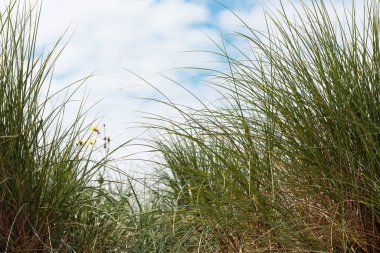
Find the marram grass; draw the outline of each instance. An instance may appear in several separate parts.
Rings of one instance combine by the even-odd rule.
[[[344,17],[328,10],[332,5],[323,0],[301,1],[301,9],[295,9],[296,16],[288,17],[283,7],[267,15],[268,30],[264,33],[255,31],[246,25],[246,32],[235,35],[249,42],[247,49],[222,43],[217,54],[223,56],[229,71],[211,73],[211,82],[222,96],[223,105],[206,106],[202,109],[186,109],[169,101],[164,103],[178,110],[183,117],[179,121],[157,117],[160,123],[148,126],[161,134],[149,145],[161,154],[154,177],[141,181],[131,178],[124,182],[107,182],[99,173],[116,165],[110,163],[108,148],[105,156],[95,160],[93,153],[96,142],[83,138],[88,130],[97,135],[99,130],[86,124],[82,105],[73,124],[65,128],[61,124],[69,98],[52,110],[48,105],[55,95],[46,95],[55,62],[61,51],[58,42],[53,51],[42,56],[35,51],[39,12],[23,7],[15,0],[0,14],[0,40],[1,50],[0,73],[0,252],[380,252],[380,189],[379,185],[380,147],[380,75],[379,0],[363,1],[363,13],[358,13],[348,4]]]
[[[236,47],[232,54],[222,44],[218,53],[223,56],[231,71],[213,73],[212,82],[223,96],[225,106],[221,108],[210,107],[199,110],[182,110],[175,104],[166,103],[179,110],[183,117],[181,122],[165,119],[170,127],[151,126],[165,132],[153,147],[163,155],[159,171],[166,197],[172,200],[172,235],[186,252],[380,252],[380,201],[379,197],[380,161],[380,54],[379,1],[363,1],[363,13],[359,14],[347,3],[345,16],[339,16],[326,1],[300,1],[302,8],[294,9],[296,16],[288,17],[283,7],[267,15],[268,30],[264,33],[255,31],[246,25],[246,33],[236,34],[250,44],[249,50]],[[188,227],[187,233],[176,233],[175,228]]]
[[[0,50],[1,54],[0,69],[0,252],[114,252],[125,248],[126,242],[128,208],[122,198],[100,186],[94,180],[100,169],[108,166],[109,156],[95,160],[92,145],[82,145],[79,141],[90,128],[85,122],[82,104],[72,125],[62,126],[65,109],[71,98],[71,94],[59,105],[52,109],[48,106],[57,100],[58,94],[45,93],[49,89],[53,66],[61,50],[58,42],[51,52],[41,55],[37,53],[36,47],[39,13],[38,4],[30,9],[20,1],[12,1],[0,12]],[[61,92],[67,92],[64,88]]]

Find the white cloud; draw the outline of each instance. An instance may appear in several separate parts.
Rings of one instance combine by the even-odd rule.
[[[149,0],[109,0],[106,4],[101,0],[72,0],[66,1],[51,0],[45,1],[41,23],[40,40],[46,43],[50,43],[66,29],[71,23],[75,30],[71,39],[57,67],[58,74],[90,72],[95,69],[102,71],[112,71],[117,67],[124,66],[142,74],[150,74],[166,68],[177,67],[179,62],[173,61],[172,54],[205,46],[207,41],[196,25],[209,21],[209,14],[205,5],[191,3],[180,0],[168,0],[160,2]],[[192,59],[188,58],[177,58],[173,60],[181,60],[182,64]]]
[[[72,0],[66,1],[50,0],[44,2],[41,22],[40,37],[41,44],[47,48],[61,35],[70,24],[74,31],[72,37],[58,62],[55,71],[60,83],[69,83],[95,71],[95,75],[87,84],[94,98],[98,99],[119,89],[141,83],[132,78],[121,67],[129,69],[141,76],[150,79],[152,75],[165,70],[185,66],[195,66],[200,62],[213,60],[210,55],[190,54],[183,53],[184,51],[209,48],[210,42],[203,33],[202,29],[207,33],[214,33],[206,28],[200,29],[200,24],[210,22],[210,14],[206,5],[177,0],[156,1],[148,0],[109,0],[106,4],[100,0]],[[150,96],[154,90],[145,85],[145,88],[134,92],[134,95]],[[156,85],[156,79],[151,79]],[[162,88],[163,82],[158,84]],[[175,75],[176,71],[170,73]],[[69,33],[73,32],[70,28]]]
[[[143,111],[160,114],[170,114],[170,110],[159,104],[133,98],[134,97],[157,97],[158,93],[154,89],[123,69],[127,68],[150,82],[172,99],[177,103],[196,105],[195,100],[183,89],[158,75],[162,72],[183,84],[190,86],[189,75],[185,71],[173,70],[179,67],[199,66],[203,63],[215,61],[215,57],[210,54],[202,53],[184,53],[193,50],[208,50],[212,47],[212,43],[205,34],[215,37],[218,33],[204,24],[213,23],[212,16],[205,3],[180,0],[167,0],[163,1],[145,0],[68,0],[48,0],[43,3],[41,22],[39,33],[39,44],[41,48],[48,49],[69,26],[68,34],[72,36],[57,63],[53,85],[57,89],[88,75],[95,72],[94,76],[86,82],[86,90],[90,93],[88,105],[103,99],[92,111],[90,117],[95,115],[104,116],[100,124],[106,123],[108,133],[114,138],[121,135],[120,141],[137,135],[144,130],[136,128],[129,128],[132,122],[140,122],[139,114],[135,111]],[[212,98],[216,96],[205,86],[192,87],[200,97]],[[69,112],[75,108],[70,107]]]

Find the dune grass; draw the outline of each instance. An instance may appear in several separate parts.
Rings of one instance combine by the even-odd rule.
[[[162,101],[180,112],[184,119],[178,121],[167,118],[164,127],[159,123],[152,127],[164,132],[154,146],[163,156],[158,172],[167,198],[171,199],[172,233],[179,243],[186,241],[187,248],[178,252],[374,252],[380,251],[379,182],[379,104],[380,93],[379,76],[380,60],[379,31],[379,1],[364,1],[364,13],[360,13],[364,20],[359,19],[349,4],[343,17],[334,12],[329,12],[330,4],[316,0],[301,3],[302,9],[295,9],[296,18],[287,16],[285,9],[281,8],[267,15],[268,29],[266,33],[255,31],[245,24],[246,32],[235,35],[249,42],[250,50],[235,47],[231,54],[222,43],[217,54],[223,56],[231,71],[211,73],[211,82],[223,97],[224,106],[215,107],[209,106],[199,110],[185,110],[174,103]],[[188,227],[185,233],[177,233],[175,228]]]
[[[62,126],[66,108],[74,94],[65,88],[57,93],[49,92],[53,67],[62,49],[59,40],[51,52],[38,55],[36,47],[37,34],[40,10],[38,5],[30,7],[19,1],[11,1],[0,15],[0,42],[1,47],[0,78],[0,252],[111,252],[125,248],[128,207],[115,194],[98,185],[95,179],[100,170],[107,166],[110,159],[107,155],[99,158],[93,155],[95,146],[79,142],[91,128],[85,119],[85,112],[81,103],[73,124],[66,126]],[[59,101],[60,94],[66,94],[65,99]],[[55,105],[52,109],[51,104]]]
[[[149,144],[162,158],[155,162],[156,173],[146,180],[129,178],[124,182],[110,182],[100,174],[105,169],[124,170],[111,162],[112,151],[107,145],[104,157],[94,155],[96,147],[83,139],[91,128],[91,122],[87,123],[83,104],[79,105],[77,116],[71,125],[63,126],[65,110],[73,95],[65,88],[57,93],[48,92],[55,63],[62,49],[59,41],[50,53],[38,54],[36,48],[39,14],[38,6],[30,9],[14,0],[0,15],[0,251],[9,252],[378,252],[380,248],[380,194],[379,177],[380,73],[379,0],[364,1],[364,13],[358,16],[350,6],[343,17],[327,9],[332,7],[324,1],[315,0],[302,2],[302,9],[295,9],[297,18],[287,16],[284,7],[267,14],[268,31],[264,33],[253,30],[241,20],[247,32],[235,34],[249,43],[247,49],[222,41],[216,54],[222,57],[229,71],[210,71],[210,82],[222,95],[217,104],[198,109],[185,108],[170,101],[161,101],[179,112],[181,119],[155,117],[160,122],[147,126],[159,135]],[[52,109],[50,105],[62,92],[67,94],[66,99]]]

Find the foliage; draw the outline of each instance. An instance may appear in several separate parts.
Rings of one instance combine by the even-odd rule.
[[[161,101],[179,112],[183,119],[155,117],[160,122],[147,126],[160,134],[148,145],[161,154],[161,160],[155,162],[155,174],[141,181],[137,177],[111,183],[102,175],[103,169],[114,169],[116,173],[124,173],[111,161],[110,139],[103,135],[105,155],[99,158],[94,153],[97,149],[96,136],[101,134],[98,127],[87,123],[82,103],[71,126],[63,127],[65,110],[75,92],[70,94],[67,87],[54,94],[49,89],[54,65],[62,49],[59,41],[47,55],[37,53],[36,45],[39,15],[38,5],[31,9],[14,0],[0,14],[0,42],[1,46],[0,81],[0,252],[272,252],[378,252],[380,248],[380,188],[379,184],[380,148],[380,73],[379,0],[364,1],[363,20],[355,13],[354,5],[341,16],[322,0],[301,1],[301,9],[294,8],[296,21],[286,14],[284,6],[267,15],[267,33],[255,31],[243,22],[246,31],[235,35],[249,42],[249,50],[223,41],[216,53],[225,60],[228,70],[210,72],[210,82],[222,96],[221,103],[205,106],[201,109],[189,109],[168,101]],[[64,92],[68,94],[59,106],[49,107]],[[89,128],[92,132],[88,139],[84,139]]]
[[[109,154],[99,159],[93,156],[95,146],[85,145],[79,141],[89,127],[85,121],[82,103],[73,123],[64,128],[63,123],[65,109],[73,95],[65,88],[54,94],[50,91],[50,79],[55,62],[61,51],[58,41],[53,50],[45,55],[39,55],[36,47],[39,13],[38,5],[31,8],[19,1],[11,1],[0,15],[0,35],[1,51],[0,76],[0,252],[38,252],[42,251],[77,252],[108,252],[125,248],[126,224],[122,221],[129,213],[124,205],[121,213],[121,205],[115,195],[94,182],[94,177],[104,168],[108,166]],[[68,94],[62,103],[50,109],[50,105],[59,101],[58,96],[63,93]]]
[[[273,251],[296,252],[378,252],[380,248],[379,153],[380,99],[379,70],[380,66],[379,1],[364,1],[364,20],[358,19],[354,8],[347,10],[342,18],[337,12],[329,13],[329,6],[323,1],[301,1],[301,10],[294,6],[295,18],[287,15],[282,4],[280,9],[267,15],[268,28],[266,34],[255,31],[245,24],[246,32],[236,35],[249,42],[251,52],[235,45],[235,53],[230,53],[225,44],[220,45],[218,54],[223,56],[229,67],[229,71],[213,73],[212,84],[223,94],[224,104],[222,108],[207,106],[200,110],[184,110],[174,103],[163,102],[178,110],[183,117],[181,121],[166,119],[166,127],[159,124],[151,126],[165,132],[154,146],[164,157],[160,171],[168,198],[175,200],[176,226],[187,226],[191,236],[172,233],[179,241],[186,237],[189,242],[187,252],[265,252]]]

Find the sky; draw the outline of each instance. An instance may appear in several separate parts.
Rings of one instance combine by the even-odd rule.
[[[77,100],[86,97],[87,106],[95,105],[90,111],[88,118],[98,118],[95,124],[101,128],[105,123],[107,133],[116,143],[139,136],[144,130],[138,127],[145,112],[167,116],[175,113],[163,105],[142,98],[164,99],[153,86],[177,103],[196,107],[201,105],[189,93],[168,78],[172,79],[188,88],[204,101],[214,101],[217,97],[217,92],[203,84],[198,71],[187,69],[191,67],[205,67],[218,69],[223,67],[215,55],[203,51],[217,51],[216,47],[212,40],[219,41],[222,35],[231,33],[241,25],[226,7],[237,12],[249,13],[257,10],[260,3],[256,0],[217,1],[211,0],[106,0],[59,0],[44,0],[42,6],[42,12],[39,31],[38,44],[39,50],[47,52],[64,33],[63,42],[68,42],[55,67],[52,85],[57,90],[92,74],[77,94]],[[69,107],[66,119],[69,123],[72,119],[79,102]],[[134,149],[126,152],[134,153]]]
[[[171,115],[172,111],[160,104],[142,98],[151,98],[164,99],[153,86],[177,103],[196,107],[200,105],[189,93],[168,79],[172,79],[188,88],[204,101],[212,101],[218,98],[217,92],[203,83],[198,71],[188,69],[188,67],[204,67],[218,69],[225,67],[215,55],[206,51],[218,51],[213,41],[220,42],[222,36],[227,36],[241,30],[241,23],[234,15],[231,10],[239,15],[253,28],[264,31],[265,27],[263,4],[269,1],[259,0],[177,0],[43,0],[38,44],[39,50],[48,51],[60,36],[64,35],[63,40],[67,44],[56,65],[53,81],[53,88],[58,89],[92,74],[78,94],[79,98],[86,97],[88,107],[96,103],[90,112],[89,118],[98,117],[97,123],[100,127],[106,123],[106,129],[112,139],[121,141],[138,136],[144,131],[137,124],[142,121],[143,112],[158,114],[166,116]],[[75,104],[68,113],[68,121],[75,112]],[[285,7],[291,7],[288,3]]]

